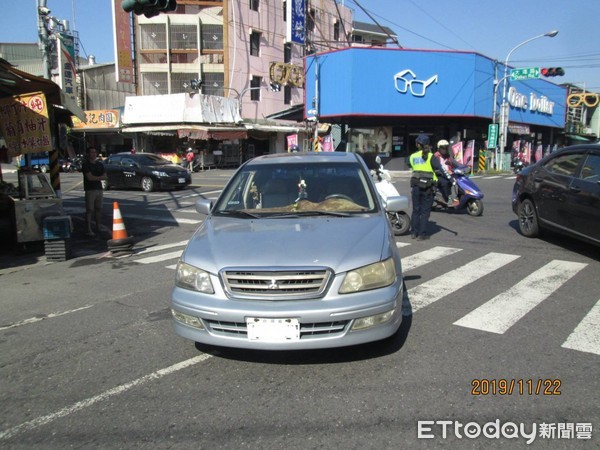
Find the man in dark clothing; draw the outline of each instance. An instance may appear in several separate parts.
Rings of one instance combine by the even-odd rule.
[[[86,157],[82,165],[82,171],[84,179],[85,202],[86,208],[86,236],[93,237],[96,235],[91,228],[92,215],[95,215],[96,233],[100,233],[101,216],[103,196],[102,181],[107,179],[104,166],[101,161],[97,160],[98,154],[96,148],[90,146],[86,151]]]
[[[437,181],[436,171],[443,172],[439,160],[432,155],[429,136],[422,134],[416,138],[417,151],[409,156],[409,164],[413,171],[411,178],[412,216],[411,225],[411,238],[421,240],[429,239],[429,235],[426,234],[427,226],[433,202],[433,188]]]

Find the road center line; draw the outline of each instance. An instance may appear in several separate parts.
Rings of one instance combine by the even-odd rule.
[[[30,318],[8,325],[0,327],[0,331],[25,325],[42,321],[48,319],[57,317],[76,312],[87,309],[94,305],[88,305],[83,307],[82,307],[71,310],[66,311],[57,313],[51,313],[42,317],[38,317]]]
[[[18,434],[38,428],[57,419],[67,416],[73,413],[91,406],[98,402],[106,400],[111,397],[121,394],[135,387],[160,378],[186,368],[197,364],[213,356],[209,354],[202,354],[200,355],[159,370],[127,383],[118,386],[93,397],[78,402],[72,405],[61,409],[53,413],[28,421],[4,431],[0,432],[0,441],[11,438]]]

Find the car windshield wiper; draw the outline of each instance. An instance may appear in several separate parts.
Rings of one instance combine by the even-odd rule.
[[[336,211],[312,210],[305,211],[288,212],[276,213],[271,213],[266,217],[283,218],[290,218],[302,216],[323,216],[346,217],[351,217],[352,213]]]
[[[262,216],[248,212],[244,210],[218,210],[220,211],[216,211],[212,214],[216,215],[231,216],[249,218],[247,217],[259,219]]]

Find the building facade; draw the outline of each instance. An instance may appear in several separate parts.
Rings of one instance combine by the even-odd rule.
[[[391,168],[406,168],[405,159],[415,148],[414,141],[417,135],[424,133],[438,139],[473,141],[477,149],[493,148],[487,143],[489,125],[498,122],[502,100],[502,84],[498,82],[503,66],[496,61],[474,52],[434,51],[382,48],[349,48],[308,56],[306,60],[306,101],[318,98],[316,110],[318,121],[345,124],[350,128],[344,139],[350,151],[376,151],[390,158]],[[521,81],[508,81],[506,100],[509,106],[507,133],[509,150],[515,142],[525,141],[536,150],[541,145],[544,152],[555,146],[565,145],[564,134],[567,106],[567,88],[541,79],[530,79]],[[505,168],[509,165],[503,161],[501,166]]]

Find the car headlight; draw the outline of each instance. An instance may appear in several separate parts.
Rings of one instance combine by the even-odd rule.
[[[162,171],[152,171],[152,174],[158,177],[168,177],[168,174],[166,172]]]
[[[211,282],[209,273],[186,263],[180,261],[177,266],[176,271],[175,285],[184,289],[192,290],[209,294],[213,294],[214,290]]]
[[[395,264],[393,258],[389,259],[365,266],[348,272],[345,277],[339,291],[340,294],[357,292],[385,287],[393,284],[396,278]]]

